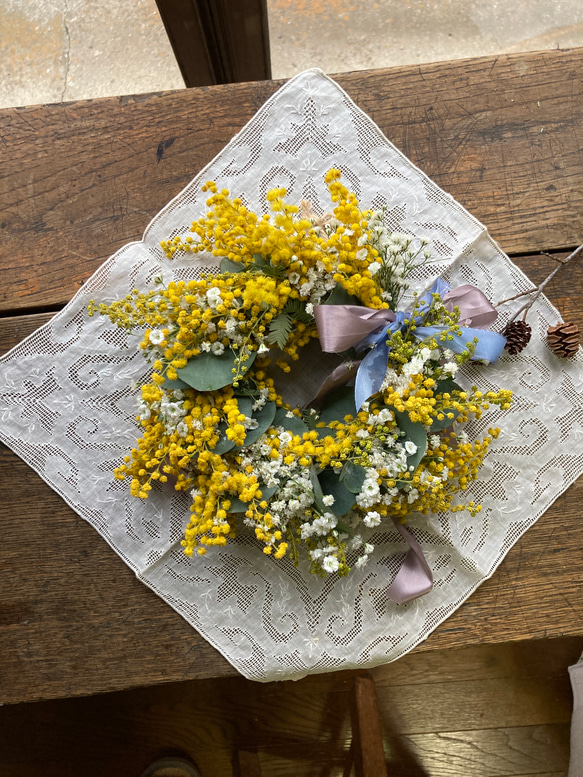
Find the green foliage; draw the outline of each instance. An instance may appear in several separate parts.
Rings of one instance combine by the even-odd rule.
[[[282,351],[288,340],[292,330],[294,321],[300,321],[308,325],[314,322],[314,318],[305,311],[305,304],[295,299],[288,301],[278,316],[273,319],[270,324],[267,340],[270,345],[277,345]]]
[[[355,494],[349,490],[339,476],[330,468],[326,468],[320,473],[318,477],[322,490],[325,495],[332,495],[335,501],[329,510],[338,516],[344,516],[351,510],[355,503]]]
[[[249,503],[243,501],[237,497],[228,497],[231,503],[228,513],[245,513],[249,506]],[[279,486],[268,487],[260,485],[261,495],[262,493],[261,499],[269,500],[277,491]]]
[[[407,466],[410,471],[414,471],[417,467],[425,454],[427,449],[427,433],[423,424],[419,423],[413,423],[410,419],[408,413],[394,410],[395,421],[406,436],[399,441],[403,444],[407,441],[413,442],[417,447],[416,453],[407,456]]]
[[[366,477],[365,469],[361,466],[356,464],[351,461],[347,461],[343,468],[340,478],[346,487],[351,493],[355,494],[359,493]]]
[[[358,298],[348,293],[340,283],[337,283],[330,295],[326,300],[324,304],[333,305],[356,305],[361,306],[362,304]]]
[[[253,257],[254,262],[247,269],[253,272],[257,272],[274,277],[282,277],[285,273],[285,268],[281,265],[272,265],[268,256],[267,261],[261,254],[254,254]]]
[[[290,418],[287,417],[287,411],[283,408],[277,408],[274,419],[274,426],[283,426],[284,429],[293,435],[297,435],[301,436],[309,431],[308,426],[298,417],[294,415]]]
[[[435,419],[430,428],[430,433],[441,431],[449,426],[451,426],[459,414],[459,412],[452,408],[444,408],[443,410],[444,418],[441,420]],[[450,379],[439,380],[433,390],[435,396],[446,393],[452,394],[453,391],[461,392],[463,389],[450,378]],[[448,414],[452,414],[454,418],[448,418]]]
[[[266,402],[263,407],[253,413],[252,418],[257,421],[258,425],[256,429],[252,429],[248,431],[244,442],[244,446],[248,446],[256,442],[259,438],[272,424],[275,416],[276,406],[275,402]]]
[[[238,262],[231,260],[227,257],[224,257],[220,263],[220,269],[221,273],[229,273],[234,274],[243,272],[247,269],[244,262]]]
[[[282,312],[273,319],[270,323],[267,340],[270,345],[276,345],[283,350],[288,340],[292,330],[293,320],[289,314],[282,311]]]
[[[334,420],[344,422],[345,416],[349,415],[355,418],[357,413],[354,396],[354,387],[340,386],[326,395],[323,402],[319,420],[326,423]]]
[[[189,359],[185,367],[177,370],[178,378],[189,386],[199,391],[213,391],[232,384],[235,376],[239,355],[230,349],[226,349],[221,355],[216,355],[210,352],[204,352]],[[249,352],[249,357],[245,364],[245,368],[249,369],[256,357],[256,351]]]

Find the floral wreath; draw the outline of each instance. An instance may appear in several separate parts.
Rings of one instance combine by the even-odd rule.
[[[459,496],[474,478],[499,428],[491,428],[483,439],[470,439],[463,425],[493,405],[508,409],[512,392],[465,390],[455,382],[456,374],[468,360],[496,361],[507,339],[487,329],[497,312],[480,291],[470,285],[452,289],[439,278],[425,294],[414,294],[408,310],[399,310],[412,270],[432,260],[427,240],[389,231],[382,211],[361,211],[357,197],[342,184],[339,170],[330,170],[325,178],[335,211],[319,219],[306,201],[299,207],[285,202],[285,188],[268,192],[269,213],[260,217],[209,181],[208,214],[192,224],[192,236],[162,242],[165,254],[210,252],[220,260],[220,271],[197,280],[164,283],[160,276],[150,292],[135,291],[110,305],[91,303],[89,312],[104,314],[125,330],[145,329],[140,346],[153,371],[142,387],[137,420],[142,436],[115,472],[116,479],[131,479],[131,495],[145,500],[156,482],[170,482],[193,497],[182,546],[188,556],[228,543],[241,523],[252,530],[266,555],[298,561],[302,546],[310,556],[312,573],[343,575],[365,565],[374,548],[371,537],[380,525],[391,520],[411,548],[388,594],[401,603],[431,589],[431,573],[416,541],[404,525],[410,514],[466,510],[474,516],[481,506]],[[276,376],[290,372],[313,339],[325,351],[343,356],[309,404],[299,409],[284,402]]]

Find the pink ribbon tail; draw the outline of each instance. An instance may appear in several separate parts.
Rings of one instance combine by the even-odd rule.
[[[346,384],[349,380],[354,378],[362,360],[356,360],[351,362],[344,362],[337,366],[323,382],[314,398],[309,402],[309,406],[319,406],[326,395],[336,388]]]
[[[451,312],[456,305],[460,310],[460,324],[474,328],[486,329],[497,319],[497,310],[490,302],[486,296],[477,288],[469,284],[466,284],[450,290],[443,295],[442,300],[447,310]]]
[[[433,584],[433,577],[432,572],[424,556],[420,545],[410,532],[393,517],[394,525],[410,548],[400,569],[387,592],[388,597],[398,604],[404,604],[417,598],[431,591]]]

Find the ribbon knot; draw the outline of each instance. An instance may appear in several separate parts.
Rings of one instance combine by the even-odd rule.
[[[414,323],[413,335],[421,340],[431,337],[438,337],[449,328],[445,325],[421,326],[433,303],[433,294],[439,293],[446,308],[451,311],[457,305],[460,311],[460,334],[448,332],[447,349],[460,354],[477,338],[472,359],[493,362],[499,358],[506,342],[505,336],[484,329],[496,320],[497,311],[480,290],[468,284],[451,290],[445,281],[437,278],[428,294],[424,295],[416,311],[397,312],[387,309],[376,310],[352,305],[318,305],[313,309],[322,349],[326,352],[342,352],[354,346],[358,353],[370,348],[360,362],[355,380],[355,401],[357,409],[361,408],[364,402],[381,389],[387,369],[390,352],[387,342],[389,335]]]

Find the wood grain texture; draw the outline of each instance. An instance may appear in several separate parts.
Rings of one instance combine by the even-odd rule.
[[[4,169],[0,184],[0,314],[0,354],[5,352],[52,315],[35,311],[64,304],[106,257],[129,240],[138,239],[149,219],[207,163],[280,85],[269,82],[0,111],[0,135]],[[583,171],[581,141],[583,50],[489,58],[339,76],[338,81],[406,154],[485,223],[506,250],[524,252],[573,246],[583,240]],[[187,679],[233,675],[236,671],[178,615],[140,583],[100,538],[12,452],[0,445],[0,498],[4,507],[0,575],[0,703],[81,695]],[[418,649],[418,653],[471,645],[580,634],[583,620],[583,548],[578,536],[583,483],[579,480],[515,546],[494,575]],[[559,273],[547,291],[566,317],[583,325],[580,291],[583,286],[583,262]],[[532,254],[516,258],[535,283],[544,277],[554,262]]]
[[[0,151],[4,168],[0,183],[0,311],[17,311],[65,303],[99,265],[126,242],[139,239],[151,218],[190,181],[224,146],[283,82],[261,82],[37,107],[13,108],[0,111]],[[485,224],[507,253],[574,246],[583,240],[583,167],[580,151],[583,144],[583,52],[574,50],[503,56],[338,75],[336,80],[406,155]]]
[[[475,777],[498,777],[510,774],[534,774],[568,769],[569,725],[542,726],[510,728],[468,733],[455,731],[406,738],[432,777],[450,777],[457,774]],[[516,764],[520,764],[521,771],[516,771]]]
[[[263,777],[340,777],[351,738],[349,707],[354,671],[308,677],[296,682],[257,684],[239,677],[191,681],[82,698],[0,707],[0,773],[5,777],[90,777],[139,775],[149,762],[164,755],[184,753],[196,761],[204,777],[230,777],[236,751],[249,750],[258,752]],[[467,648],[428,654],[409,654],[400,661],[374,671],[390,775],[408,777],[424,773],[461,777],[538,774],[542,777],[566,777],[567,745],[565,735],[571,700],[567,679],[567,666],[578,658],[580,644],[569,638]],[[427,772],[416,771],[400,755],[406,742],[425,764]],[[497,705],[496,694],[501,675],[504,679],[504,698],[514,703]],[[386,673],[394,675],[395,686],[381,682]],[[456,678],[473,678],[473,689]],[[538,682],[538,690],[524,686],[527,680]]]

